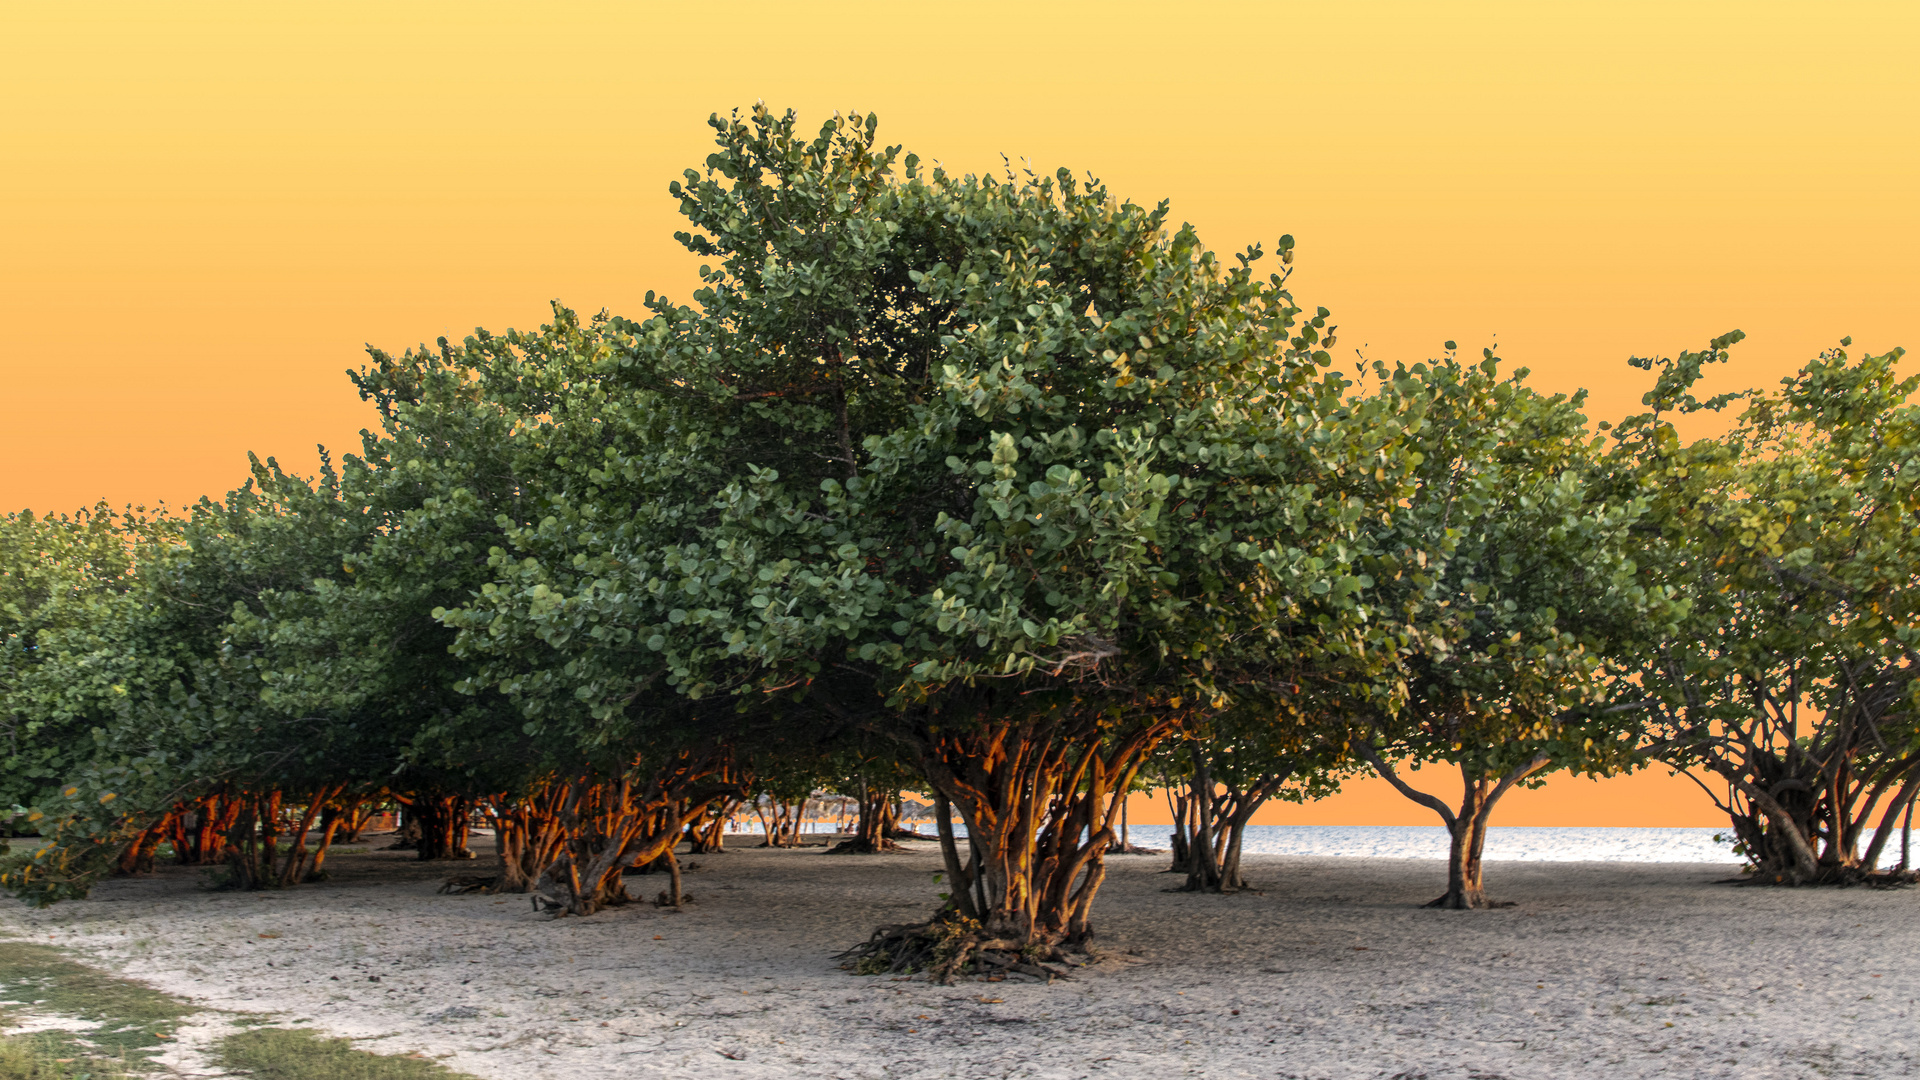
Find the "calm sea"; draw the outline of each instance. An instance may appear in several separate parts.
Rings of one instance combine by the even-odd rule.
[[[1730,839],[1718,840],[1727,831],[1710,828],[1631,828],[1492,826],[1489,830],[1484,857],[1490,861],[1663,862],[1738,864]],[[1245,834],[1245,854],[1414,859],[1446,859],[1449,837],[1443,826],[1250,826]],[[1130,840],[1138,846],[1166,847],[1167,826],[1140,825],[1130,829]],[[1899,862],[1898,837],[1894,838],[1883,855],[1882,866],[1891,866]],[[832,825],[810,823],[809,832],[829,830]],[[932,834],[930,823],[915,823],[922,831]]]

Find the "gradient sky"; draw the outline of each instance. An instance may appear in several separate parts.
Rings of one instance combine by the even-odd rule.
[[[648,288],[686,297],[694,266],[670,239],[678,219],[665,185],[708,153],[706,116],[762,99],[814,121],[836,108],[878,112],[882,137],[962,172],[1000,168],[1001,157],[1091,171],[1137,202],[1164,198],[1218,250],[1297,236],[1299,299],[1333,309],[1343,345],[1391,362],[1493,344],[1550,389],[1590,388],[1597,418],[1629,412],[1645,387],[1626,357],[1689,348],[1736,326],[1750,335],[1721,384],[1771,382],[1844,334],[1875,350],[1913,343],[1920,270],[1920,85],[1911,74],[1920,3],[1843,3],[1165,3],[371,3],[12,3],[0,8],[0,370],[7,406],[0,432],[0,508],[63,511],[94,500],[180,504],[237,484],[249,449],[311,472],[317,443],[351,451],[370,415],[342,376],[368,342],[387,348],[542,321],[551,301],[634,313]],[[1563,779],[1502,806],[1504,824],[1720,824],[1693,785],[1657,774],[1601,784]],[[1280,818],[1374,824],[1430,820],[1379,784]]]

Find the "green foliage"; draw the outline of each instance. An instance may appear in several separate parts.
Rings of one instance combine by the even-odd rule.
[[[137,550],[155,543],[165,526],[134,510],[119,514],[103,503],[69,517],[40,517],[27,512],[0,517],[0,827],[13,806],[34,806],[50,796],[87,755],[89,721],[112,712],[125,690],[118,677],[123,669],[105,630],[125,618],[129,592],[135,587],[134,562]],[[35,829],[34,821],[13,820],[13,828]]]
[[[1167,701],[1224,702],[1234,693],[1276,696],[1271,670],[1327,648],[1361,658],[1375,629],[1357,562],[1361,520],[1382,517],[1404,475],[1396,416],[1368,401],[1346,401],[1346,381],[1324,370],[1332,331],[1323,312],[1301,320],[1280,275],[1255,275],[1256,248],[1225,267],[1186,229],[1167,235],[1164,208],[1145,210],[1063,173],[1053,177],[954,177],[877,143],[871,117],[835,119],[806,141],[793,121],[765,112],[714,121],[721,149],[675,190],[697,231],[682,236],[692,251],[717,258],[692,309],[654,298],[646,322],[558,323],[534,338],[470,340],[465,348],[564,353],[594,370],[548,404],[542,437],[594,450],[554,455],[545,518],[513,529],[491,563],[500,577],[475,603],[447,611],[464,653],[487,658],[493,684],[524,701],[544,732],[590,715],[600,739],[656,720],[668,688],[694,703],[725,693],[760,711],[875,720],[954,688],[999,681],[1085,690],[1093,670]]]
[[[1632,742],[1616,737],[1620,700],[1641,696],[1621,680],[1627,645],[1650,627],[1670,626],[1682,606],[1638,579],[1631,534],[1646,512],[1643,500],[1614,492],[1599,443],[1588,440],[1581,396],[1542,395],[1524,385],[1525,369],[1503,379],[1490,349],[1476,366],[1450,360],[1391,371],[1378,369],[1382,395],[1419,414],[1417,487],[1378,538],[1380,594],[1405,614],[1412,632],[1400,645],[1405,704],[1393,708],[1348,699],[1362,737],[1387,757],[1468,765],[1470,774],[1499,776],[1544,754],[1550,766],[1605,774],[1634,764]]]
[[[1738,335],[1727,335],[1705,351],[1659,362],[1659,388],[1647,399],[1653,410],[1622,423],[1615,453],[1621,474],[1640,486],[1653,509],[1637,555],[1648,579],[1685,598],[1685,622],[1645,639],[1635,677],[1652,694],[1646,748],[1670,763],[1719,775],[1739,839],[1760,870],[1798,880],[1852,873],[1864,838],[1885,844],[1894,812],[1920,792],[1919,578],[1920,532],[1915,527],[1920,411],[1912,402],[1920,376],[1899,377],[1900,350],[1851,359],[1843,346],[1823,353],[1770,393],[1745,394],[1749,406],[1725,435],[1682,445],[1670,418],[1721,404],[1725,396],[1702,404],[1688,392],[1706,363],[1723,361]]]

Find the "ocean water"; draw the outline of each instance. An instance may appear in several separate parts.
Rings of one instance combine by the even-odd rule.
[[[1731,850],[1731,841],[1716,841],[1713,828],[1642,828],[1490,826],[1484,856],[1488,861],[1679,862],[1736,864],[1741,861]],[[1253,854],[1445,860],[1450,840],[1444,827],[1435,826],[1248,826],[1242,851]]]
[[[1490,826],[1483,858],[1489,861],[1711,863],[1733,866],[1743,861],[1733,853],[1729,830],[1707,828],[1545,827]],[[1244,854],[1446,860],[1449,838],[1443,826],[1248,826],[1244,840]],[[1168,826],[1138,825],[1129,830],[1132,844],[1164,848],[1168,845]],[[1896,836],[1881,857],[1882,867],[1897,865],[1900,845]],[[831,832],[831,822],[808,822],[806,833]],[[930,822],[909,823],[930,836],[935,830]],[[1716,834],[1728,835],[1728,840],[1715,840]],[[964,827],[957,824],[956,832],[964,836]]]

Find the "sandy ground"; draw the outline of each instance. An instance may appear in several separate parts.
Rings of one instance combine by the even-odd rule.
[[[196,869],[167,869],[150,878],[104,883],[90,900],[40,911],[0,902],[0,929],[54,944],[212,1008],[267,1013],[353,1038],[382,1053],[422,1052],[480,1077],[920,1078],[1221,1077],[1301,1078],[1896,1077],[1920,1075],[1916,1004],[1920,996],[1920,891],[1753,889],[1720,884],[1732,867],[1706,864],[1491,864],[1490,891],[1518,906],[1487,912],[1436,912],[1415,906],[1440,891],[1444,868],[1433,861],[1249,856],[1248,875],[1264,891],[1225,897],[1168,893],[1161,857],[1116,857],[1098,907],[1099,946],[1114,956],[1068,983],[965,983],[949,987],[847,974],[830,957],[880,924],[924,917],[934,904],[934,851],[875,857],[827,856],[814,849],[703,855],[687,886],[697,901],[680,913],[637,904],[585,919],[539,916],[525,898],[434,895],[449,865],[413,863],[404,852],[335,855],[334,881],[271,894],[210,893]],[[657,891],[661,878],[639,877],[633,891]]]

